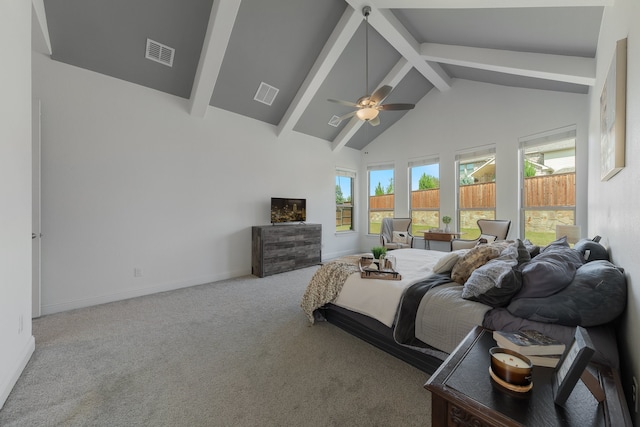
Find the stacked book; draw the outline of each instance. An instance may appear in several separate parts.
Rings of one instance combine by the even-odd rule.
[[[534,365],[549,367],[555,367],[559,361],[562,354],[565,350],[565,346],[563,343],[534,330],[525,330],[515,332],[493,331],[493,337],[499,347],[511,349],[529,358]]]

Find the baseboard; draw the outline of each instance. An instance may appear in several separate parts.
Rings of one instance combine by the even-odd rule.
[[[176,282],[160,284],[118,292],[53,304],[43,304],[41,308],[41,314],[46,315],[87,307],[149,295],[157,293],[175,290],[188,287],[200,285],[247,275],[246,271],[240,272],[231,272],[227,274],[195,278],[182,282]]]
[[[367,251],[360,251],[348,250],[346,251],[337,251],[329,253],[323,253],[322,259],[323,263],[324,261],[336,259],[345,256],[357,254],[362,253]]]
[[[11,374],[7,376],[6,382],[0,385],[0,408],[1,410],[8,397],[30,359],[35,349],[35,340],[34,336],[30,336],[20,356],[17,360],[17,364],[14,368],[10,370]]]

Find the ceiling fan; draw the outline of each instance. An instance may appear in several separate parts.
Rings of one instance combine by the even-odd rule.
[[[356,108],[358,109],[340,117],[340,121],[355,116],[362,120],[367,122],[373,126],[380,125],[380,120],[378,116],[380,110],[409,110],[415,108],[414,104],[399,103],[391,104],[381,104],[393,89],[391,86],[385,85],[379,88],[370,95],[366,95],[359,98],[356,102],[352,102],[333,99],[328,99],[328,101]],[[369,28],[368,17],[371,11],[371,7],[365,6],[362,11],[365,19],[365,94],[369,92],[368,69],[368,30]]]

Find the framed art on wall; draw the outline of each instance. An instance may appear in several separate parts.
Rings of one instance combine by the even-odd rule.
[[[601,148],[601,181],[607,181],[625,167],[625,139],[626,117],[626,66],[627,38],[617,41],[617,42],[609,70],[602,91],[600,100]]]

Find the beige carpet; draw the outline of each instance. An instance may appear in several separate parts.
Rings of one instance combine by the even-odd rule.
[[[42,317],[34,321],[36,351],[0,413],[0,426],[393,426],[430,425],[430,395],[423,387],[428,375],[327,323],[310,326],[299,305],[306,285],[317,266],[265,278],[245,277]]]

